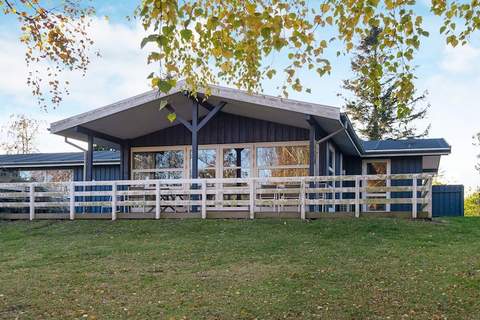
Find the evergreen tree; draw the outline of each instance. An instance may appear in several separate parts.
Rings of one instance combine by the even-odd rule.
[[[370,140],[393,139],[400,139],[410,137],[421,137],[428,134],[429,127],[422,131],[418,130],[412,122],[425,118],[428,104],[418,109],[417,104],[424,102],[426,98],[426,92],[420,95],[413,94],[406,103],[400,102],[395,93],[399,87],[396,76],[393,72],[389,73],[384,71],[389,63],[387,58],[390,53],[381,47],[378,40],[382,30],[373,27],[368,37],[365,38],[355,50],[351,65],[354,75],[352,79],[344,80],[342,88],[352,93],[354,97],[344,97],[346,111],[352,120],[354,125],[361,135]],[[373,77],[377,81],[372,81]]]

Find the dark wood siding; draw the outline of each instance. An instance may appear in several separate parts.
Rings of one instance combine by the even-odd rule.
[[[432,187],[432,192],[433,198],[432,202],[433,210],[433,217],[448,216],[464,216],[464,185],[438,185]]]
[[[203,127],[199,132],[199,144],[218,144],[241,143],[269,142],[286,141],[301,141],[309,139],[309,133],[307,129],[290,126],[272,122],[244,117],[224,113],[220,113]],[[131,140],[131,147],[163,146],[178,145],[187,145],[191,144],[191,134],[189,130],[180,124],[172,127],[161,130],[154,133]]]

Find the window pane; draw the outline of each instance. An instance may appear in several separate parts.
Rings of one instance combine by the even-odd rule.
[[[73,171],[71,170],[47,170],[46,173],[46,182],[64,182],[73,181]]]
[[[279,146],[277,147],[261,147],[257,148],[257,165],[260,167],[269,167],[283,165],[309,165],[309,146]]]
[[[368,175],[385,174],[387,173],[387,163],[385,162],[371,162],[367,163],[367,173]]]
[[[170,151],[163,151],[157,152],[155,153],[156,161],[156,168],[183,168],[184,164],[184,152],[180,150],[174,150]]]
[[[182,177],[182,171],[171,171],[167,172],[159,172],[155,173],[155,178],[158,179],[181,179]]]
[[[240,149],[231,148],[229,149],[224,149],[223,152],[223,163],[224,167],[237,167],[239,166],[237,162],[238,158],[238,154],[240,154],[240,166],[243,168],[249,168],[250,166],[250,149],[244,148]]]
[[[259,171],[259,177],[263,178],[268,177],[287,177],[304,176],[308,176],[308,169],[262,169],[260,170]]]
[[[330,149],[328,149],[328,164],[329,168],[335,169],[334,168],[334,156],[335,158],[334,152]]]
[[[216,150],[214,149],[200,149],[198,153],[198,165],[199,171],[208,168],[215,168],[216,164]]]
[[[155,179],[155,173],[136,172],[135,172],[133,174],[133,179],[136,180],[151,180]]]
[[[45,171],[43,170],[19,170],[18,172],[18,176],[14,179],[16,183],[17,182],[45,182]]]
[[[199,178],[206,178],[204,179],[211,178],[215,178],[215,169],[199,169]]]
[[[155,167],[155,160],[154,153],[149,153],[143,152],[145,153],[134,153],[133,156],[133,169],[154,169]]]
[[[247,169],[224,169],[223,173],[223,177],[226,178],[245,178],[249,177],[249,170]]]

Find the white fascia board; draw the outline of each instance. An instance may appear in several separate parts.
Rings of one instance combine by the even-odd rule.
[[[363,153],[362,158],[382,158],[387,157],[410,156],[424,156],[443,155],[448,155],[451,153],[449,152],[429,152],[423,153],[421,152],[417,153],[413,152],[407,153],[403,152],[405,153],[388,153],[382,154],[384,153],[368,154],[364,154]]]

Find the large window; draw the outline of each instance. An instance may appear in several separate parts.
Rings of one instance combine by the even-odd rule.
[[[69,169],[52,169],[32,170],[10,169],[2,169],[1,180],[3,182],[65,182],[73,180],[73,170]]]
[[[293,142],[275,143],[221,145],[209,145],[199,146],[198,155],[198,178],[221,178],[272,177],[295,176],[308,176],[309,160],[309,147],[307,142]],[[162,147],[132,148],[132,179],[164,179],[187,178],[191,177],[191,162],[192,152],[190,146],[176,146],[172,147]]]
[[[256,151],[256,159],[258,174],[259,177],[273,177],[296,176],[304,176],[308,175],[309,161],[309,147],[306,145],[293,145],[289,146],[272,146],[258,147]]]
[[[178,179],[183,177],[185,159],[184,161],[184,150],[164,150],[166,151],[142,152],[133,152],[133,162],[132,167],[133,179],[138,179],[142,180],[147,179]]]

